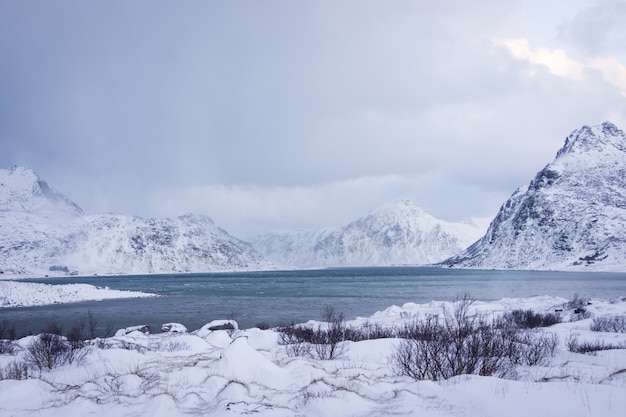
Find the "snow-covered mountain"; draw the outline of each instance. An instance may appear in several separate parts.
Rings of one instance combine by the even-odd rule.
[[[24,167],[15,166],[8,169],[0,169],[0,213],[29,213],[40,218],[45,218],[55,222],[62,221],[82,215],[82,209],[65,196],[55,191],[32,170]]]
[[[81,209],[68,198],[52,189],[30,168],[14,167],[9,169],[0,169],[0,270],[18,273],[48,273],[50,267],[87,274],[105,274],[189,272],[200,272],[222,270],[263,269],[271,265],[249,244],[233,237],[215,225],[211,219],[205,216],[188,214],[174,219],[145,219],[119,214],[107,214],[85,215]]]
[[[506,269],[537,269],[626,270],[626,135],[609,121],[597,126],[584,126],[570,134],[554,160],[538,173],[528,186],[519,188],[504,204],[490,226],[485,236],[459,255],[445,261],[445,266]]]
[[[437,219],[407,200],[396,200],[341,228],[316,231],[295,231],[275,232],[258,235],[250,240],[254,247],[268,259],[278,265],[294,267],[345,266],[376,266],[406,264],[429,264],[442,261],[448,257],[459,252],[477,240],[485,232],[488,220],[471,219],[460,223],[452,223]]]

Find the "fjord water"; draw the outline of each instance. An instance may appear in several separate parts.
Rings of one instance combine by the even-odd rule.
[[[582,297],[607,298],[626,296],[626,273],[464,270],[432,267],[373,267],[308,270],[126,276],[104,276],[31,279],[27,281],[54,284],[83,283],[120,290],[142,291],[159,294],[154,298],[108,300],[35,307],[0,309],[0,320],[15,324],[18,335],[39,331],[54,320],[67,330],[86,317],[89,310],[98,321],[98,333],[136,325],[150,325],[154,332],[160,332],[162,323],[179,322],[193,330],[215,319],[235,318],[242,328],[248,328],[262,322],[275,326],[321,318],[322,311],[327,304],[344,313],[347,319],[366,317],[393,305],[401,305],[408,302],[425,303],[435,300],[451,300],[468,292],[475,300],[486,301],[508,298],[546,295],[570,298],[576,293]]]

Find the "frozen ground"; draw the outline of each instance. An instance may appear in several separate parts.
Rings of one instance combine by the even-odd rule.
[[[52,304],[120,298],[129,298],[150,297],[156,295],[142,292],[113,290],[108,288],[102,288],[86,284],[77,284],[55,285],[38,283],[7,281],[0,280],[0,308],[5,307],[13,307],[36,306]]]
[[[465,375],[442,381],[418,381],[396,373],[390,357],[400,339],[383,339],[344,343],[342,355],[332,360],[316,360],[309,356],[289,357],[275,330],[207,330],[208,326],[190,333],[162,333],[147,335],[137,332],[93,341],[75,362],[48,370],[30,369],[27,379],[7,379],[11,368],[26,356],[26,348],[36,337],[32,336],[19,340],[14,352],[0,355],[0,366],[5,379],[0,381],[0,416],[103,416],[229,416],[246,415],[269,416],[553,416],[623,416],[626,409],[626,349],[601,350],[591,354],[571,353],[566,346],[573,339],[625,346],[626,334],[615,332],[591,332],[592,318],[626,315],[626,296],[609,300],[594,300],[586,307],[589,317],[581,320],[569,320],[581,316],[564,307],[563,322],[538,331],[557,334],[559,342],[555,356],[542,366],[519,367],[511,379]],[[528,309],[545,314],[563,308],[568,300],[546,296],[522,299],[508,299],[487,303],[475,302],[471,307],[472,314],[496,315],[516,309]],[[383,326],[398,325],[429,314],[440,314],[446,302],[433,302],[425,305],[409,304],[391,307],[368,318],[359,318],[348,323],[353,326],[378,323]]]

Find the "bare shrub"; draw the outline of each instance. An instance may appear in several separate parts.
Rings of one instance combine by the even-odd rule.
[[[570,318],[571,321],[576,321],[588,319],[592,317],[592,316],[591,312],[590,312],[585,309],[578,310],[578,309],[573,312]]]
[[[587,298],[580,297],[578,293],[575,293],[571,299],[566,303],[565,307],[569,309],[576,310],[585,310],[585,309],[589,304],[589,299]]]
[[[570,335],[570,336],[566,343],[568,350],[573,353],[592,354],[599,351],[619,349],[626,349],[626,343],[615,344],[607,343],[604,341],[600,341],[596,340],[592,341],[586,341],[580,342],[577,335]]]
[[[399,344],[392,355],[392,362],[399,374],[409,376],[419,380],[426,379],[438,379],[450,377],[450,371],[447,364],[448,348],[446,341],[447,337],[441,333],[443,327],[436,316],[429,316],[422,320],[417,320],[405,327],[405,338]]]
[[[318,359],[325,360],[335,359],[345,352],[341,343],[346,340],[346,326],[343,313],[337,311],[331,306],[327,306],[323,312],[323,323],[315,327],[310,327],[292,324],[279,329],[280,333],[280,343],[286,346],[287,353],[291,356],[303,356],[313,352]]]
[[[57,335],[62,335],[63,330],[62,327],[57,322],[53,321],[53,322],[48,323],[44,329],[42,329],[42,333],[47,333]]]
[[[554,357],[559,341],[558,336],[553,333],[542,333],[538,335],[531,332],[524,332],[518,339],[518,351],[519,359],[515,362],[518,364],[527,365],[531,366],[545,364],[548,358]]]
[[[68,362],[67,357],[69,350],[69,345],[60,335],[51,333],[42,333],[28,345],[25,359],[27,363],[37,367],[39,370],[48,369],[52,369]]]
[[[23,380],[28,379],[29,375],[29,369],[26,363],[22,362],[16,362],[14,361],[2,370],[0,370],[0,380],[9,379],[19,380]]]
[[[325,322],[323,326],[311,327],[296,325],[293,321],[290,325],[278,328],[280,336],[279,344],[284,345],[289,356],[304,356],[314,353],[319,359],[333,359],[344,353],[344,348],[341,343],[347,341],[357,342],[367,340],[386,338],[396,338],[402,331],[393,326],[389,327],[374,323],[366,322],[360,326],[355,327],[346,325],[342,314],[335,313],[332,309],[326,311],[324,315]]]
[[[591,327],[591,330],[597,332],[605,332],[626,333],[626,316],[622,315],[623,316],[612,316],[598,317],[593,319]]]
[[[46,332],[39,335],[27,346],[27,352],[25,358],[26,364],[37,367],[40,370],[48,369],[49,370],[59,366],[74,362],[83,358],[86,352],[82,350],[83,345],[73,344],[59,334]],[[48,327],[57,330],[54,326]]]
[[[261,330],[266,330],[270,329],[270,326],[268,322],[262,321],[263,322],[256,323],[255,327]]]
[[[586,310],[586,308],[590,303],[590,299],[581,297],[576,293],[569,302],[565,304],[565,307],[574,311],[570,318],[571,321],[576,321],[591,318],[591,313]]]
[[[367,340],[390,338],[394,338],[398,336],[399,332],[398,328],[394,326],[383,326],[379,323],[371,323],[366,321],[359,327],[346,326],[344,339],[355,342]]]
[[[325,322],[325,326],[319,326],[313,334],[313,349],[317,354],[318,358],[323,360],[327,359],[329,360],[334,359],[344,353],[341,343],[345,340],[346,326],[343,312],[338,312],[331,306],[326,306],[323,313],[323,319]]]
[[[312,338],[310,334],[312,330],[303,326],[298,326],[293,321],[290,325],[279,328],[280,337],[279,340],[279,344],[284,345],[287,353],[291,357],[307,356],[310,353],[311,349],[310,341]]]
[[[470,316],[469,310],[472,300],[467,295],[455,302],[453,308],[443,310],[443,316],[429,316],[423,319],[414,321],[406,326],[401,333],[402,339],[391,356],[391,360],[397,373],[420,379],[440,380],[463,374],[505,376],[513,372],[514,366],[520,364],[535,364],[554,354],[558,342],[555,336],[538,337],[529,331],[520,329],[505,321],[489,321],[480,316]]]
[[[502,319],[515,325],[516,327],[528,329],[540,327],[548,327],[561,322],[561,318],[559,314],[549,313],[542,314],[533,312],[532,310],[525,310],[517,309],[519,310],[514,310],[503,315]]]
[[[7,354],[11,355],[15,353],[15,344],[12,340],[0,339],[0,354]]]
[[[85,327],[81,325],[73,326],[67,334],[67,341],[70,345],[71,349],[75,350],[83,348],[86,344],[83,335],[83,327]]]

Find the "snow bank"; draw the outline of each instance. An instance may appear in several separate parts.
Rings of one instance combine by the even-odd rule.
[[[129,291],[112,290],[106,287],[102,288],[86,284],[76,284],[54,285],[38,283],[34,283],[7,281],[0,281],[0,308],[14,307],[37,306],[53,304],[121,298],[134,298],[151,297],[157,295],[148,293]]]
[[[519,308],[542,312],[563,309],[564,322],[542,329],[559,337],[556,355],[540,366],[520,367],[515,378],[509,379],[465,375],[438,382],[416,380],[396,374],[390,358],[399,339],[385,339],[345,342],[344,354],[334,360],[316,360],[309,356],[289,357],[275,330],[247,329],[210,330],[213,324],[223,324],[227,321],[217,321],[206,326],[202,332],[178,333],[170,332],[148,335],[137,332],[99,340],[88,347],[82,361],[46,371],[33,371],[27,380],[0,379],[0,415],[51,417],[61,415],[68,417],[89,415],[95,417],[151,415],[172,417],[202,415],[310,416],[419,416],[458,417],[462,416],[515,417],[541,416],[566,417],[588,416],[621,417],[626,409],[626,349],[599,351],[592,355],[570,352],[566,342],[572,335],[587,340],[617,344],[626,343],[626,334],[594,332],[590,330],[593,317],[626,315],[626,297],[609,300],[591,300],[586,309],[590,317],[571,322],[565,299],[550,297],[533,297],[472,304],[471,313],[496,315]],[[415,318],[438,312],[450,305],[447,301],[391,307],[368,318],[358,318],[349,324],[369,323],[384,325],[400,325]],[[0,354],[0,371],[6,372],[11,363],[21,360],[25,354],[23,347],[11,354]]]
[[[569,300],[559,297],[539,296],[524,298],[507,298],[490,302],[472,301],[471,308],[474,314],[479,314],[489,316],[500,314],[510,311],[520,309],[525,310],[530,309],[536,312],[549,313],[561,308]],[[425,316],[441,314],[443,309],[451,310],[453,306],[453,301],[434,301],[425,304],[407,303],[401,306],[392,306],[382,311],[377,312],[369,318],[358,318],[352,323],[358,325],[366,322],[375,322],[381,324],[396,324],[401,321],[406,321]]]

